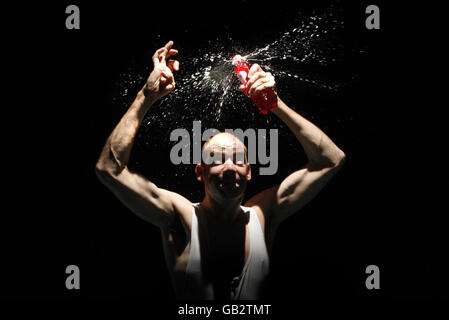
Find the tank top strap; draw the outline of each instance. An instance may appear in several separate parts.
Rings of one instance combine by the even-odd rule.
[[[201,266],[200,249],[198,225],[198,219],[196,211],[198,204],[193,204],[192,209],[191,227],[190,250],[189,259],[186,272],[190,274],[201,275]]]
[[[269,259],[265,241],[265,237],[259,219],[255,210],[249,207],[241,206],[244,211],[249,213],[249,220],[248,224],[250,245],[248,258],[242,271],[241,276],[236,279],[237,284],[231,295],[232,299],[236,300],[241,299],[246,299],[253,300],[259,298],[261,288],[265,279],[269,272]]]
[[[189,257],[186,269],[182,296],[186,299],[213,299],[213,294],[211,286],[203,284],[202,276],[201,253],[199,235],[199,222],[197,214],[198,206],[198,202],[192,205],[192,221],[190,243],[190,250]]]

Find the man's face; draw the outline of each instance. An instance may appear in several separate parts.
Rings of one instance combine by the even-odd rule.
[[[246,189],[247,183],[251,178],[251,169],[247,160],[246,149],[243,143],[233,135],[225,133],[220,133],[209,140],[203,151],[203,162],[201,165],[201,169],[197,171],[198,180],[204,182],[206,191],[216,200],[220,200],[233,199],[242,197]]]

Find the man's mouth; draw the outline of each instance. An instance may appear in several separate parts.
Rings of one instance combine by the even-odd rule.
[[[218,182],[218,185],[225,188],[231,188],[238,187],[240,186],[240,182],[239,184],[238,180],[232,179],[228,179],[230,180],[222,180]]]

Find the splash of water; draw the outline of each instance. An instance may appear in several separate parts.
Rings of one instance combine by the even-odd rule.
[[[194,56],[183,55],[180,70],[175,73],[176,89],[155,105],[145,118],[141,126],[136,141],[137,149],[141,148],[143,154],[151,154],[154,149],[174,144],[169,140],[170,132],[177,128],[191,128],[193,121],[201,119],[203,130],[207,128],[216,128],[220,130],[227,128],[278,128],[281,136],[291,147],[291,152],[300,151],[296,140],[288,135],[289,131],[282,122],[269,115],[264,117],[253,105],[252,101],[238,90],[239,83],[231,63],[232,56],[239,53],[253,63],[258,63],[263,70],[271,72],[275,76],[280,96],[286,97],[289,87],[298,90],[310,89],[325,94],[331,94],[339,91],[344,84],[339,78],[335,79],[329,78],[327,70],[344,56],[339,34],[343,27],[343,22],[335,8],[329,8],[326,12],[315,13],[306,17],[299,15],[290,30],[281,34],[277,40],[256,48],[248,48],[237,43],[232,38],[211,40],[207,48],[198,48]],[[144,70],[131,69],[122,74],[119,83],[119,95],[114,99],[114,103],[125,109],[136,94],[130,88],[143,85],[153,66],[149,66]],[[191,167],[177,165],[176,169],[170,168],[158,173],[162,178],[166,176],[182,177],[191,174]],[[145,171],[143,163],[140,170]],[[308,117],[313,121],[313,116]]]
[[[251,62],[260,64],[263,70],[271,72],[275,77],[280,95],[284,97],[288,90],[283,91],[284,87],[307,88],[328,92],[337,92],[342,85],[340,79],[334,80],[328,77],[325,70],[343,57],[343,48],[340,42],[339,33],[343,27],[343,21],[334,7],[327,10],[304,17],[300,13],[291,30],[282,33],[277,40],[257,48],[248,48],[238,44],[231,38],[211,40],[207,48],[198,48],[194,57],[183,56],[180,70],[175,73],[176,89],[164,98],[146,117],[141,127],[141,138],[147,141],[146,134],[150,127],[160,126],[160,131],[169,132],[176,128],[189,128],[194,120],[200,119],[209,128],[213,127],[222,130],[226,128],[264,126],[275,126],[268,117],[261,116],[248,97],[238,90],[239,83],[230,59],[236,54],[240,54]],[[130,71],[123,73],[120,82],[120,95],[114,102],[127,106],[122,100],[130,101],[134,94],[129,88],[134,86],[139,82],[142,86],[151,71],[151,65],[138,73]],[[165,133],[161,142],[167,144],[169,135]]]
[[[217,124],[222,121],[224,109],[228,108],[237,113],[240,106],[248,107],[249,99],[237,90],[239,83],[234,73],[234,69],[231,63],[232,56],[238,53],[242,55],[250,61],[260,64],[264,70],[272,73],[275,77],[277,82],[294,81],[303,86],[307,85],[316,88],[331,91],[337,91],[341,85],[338,81],[325,80],[316,72],[312,72],[303,66],[310,65],[316,65],[324,67],[337,61],[343,55],[343,49],[335,35],[343,28],[343,21],[337,17],[333,7],[329,10],[306,17],[299,16],[296,25],[289,31],[283,33],[277,40],[262,47],[249,51],[245,48],[224,44],[234,42],[232,38],[215,43],[211,41],[208,48],[200,48],[196,56],[181,61],[181,70],[174,75],[178,87],[161,101],[161,112],[158,116],[164,119],[171,118],[173,124],[178,125],[183,124],[187,118],[202,118]],[[145,80],[144,76],[124,73],[121,82],[121,94],[124,98],[129,95],[129,86]],[[146,123],[150,122],[156,119],[147,119]]]

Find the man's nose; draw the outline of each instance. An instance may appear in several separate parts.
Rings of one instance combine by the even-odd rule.
[[[236,178],[236,172],[237,172],[234,166],[232,165],[228,165],[226,164],[222,172],[222,176],[224,180],[235,180]]]
[[[230,169],[235,171],[235,168],[233,160],[231,158],[227,158],[225,162],[224,161],[224,166],[226,170],[229,170]]]

